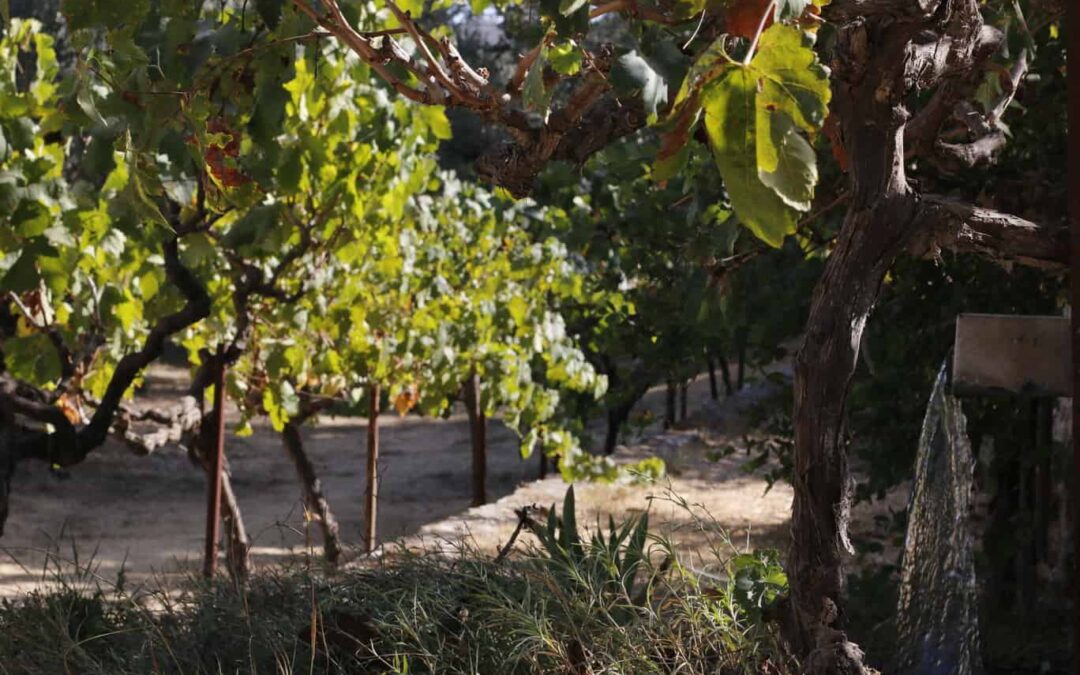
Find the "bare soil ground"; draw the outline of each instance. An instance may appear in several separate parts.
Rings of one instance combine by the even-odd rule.
[[[180,449],[172,445],[146,458],[111,442],[63,477],[38,464],[20,466],[13,487],[10,518],[0,545],[0,597],[20,594],[48,580],[47,563],[89,565],[105,583],[114,581],[122,568],[127,581],[175,580],[199,568],[205,512],[205,476]],[[445,420],[391,414],[383,416],[379,528],[382,541],[416,547],[445,546],[468,538],[482,550],[494,552],[509,536],[517,521],[514,510],[522,505],[560,503],[567,486],[557,475],[537,482],[538,457],[521,460],[515,435],[497,423],[489,426],[489,505],[469,509],[469,427],[462,411]],[[668,476],[657,485],[579,485],[576,489],[580,523],[650,509],[653,524],[692,550],[705,546],[705,535],[686,511],[663,497],[675,494],[724,527],[737,542],[785,548],[792,493],[789,486],[778,484],[767,493],[765,479],[742,470],[746,457],[741,452],[716,462],[707,458],[711,450],[740,440],[743,429],[741,410],[767,391],[768,384],[753,384],[728,400],[711,401],[707,377],[699,377],[690,387],[688,420],[677,429],[661,433],[656,425],[616,453],[617,461],[631,461],[655,454],[667,462]],[[226,439],[232,479],[252,541],[254,565],[264,567],[318,548],[317,527],[305,534],[300,485],[278,437],[267,424],[257,424],[253,436]],[[316,467],[347,544],[361,539],[365,422],[355,418],[325,418],[305,431],[306,449]],[[182,388],[186,371],[159,368],[150,373],[148,395],[167,399]],[[665,392],[658,387],[641,404],[661,419]],[[859,519],[873,528],[870,516]]]

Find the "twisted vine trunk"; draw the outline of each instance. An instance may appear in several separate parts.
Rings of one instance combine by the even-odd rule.
[[[984,24],[976,0],[942,0],[920,4],[888,0],[876,3],[841,2],[830,4],[829,19],[839,26],[834,54],[832,115],[838,120],[840,146],[849,160],[850,200],[842,227],[815,291],[802,343],[795,360],[794,411],[795,439],[793,529],[789,562],[793,607],[792,640],[807,673],[866,673],[861,651],[844,634],[845,579],[842,556],[853,552],[847,532],[853,484],[848,469],[845,423],[845,405],[865,326],[888,268],[903,251],[932,256],[945,248],[1056,270],[1067,257],[1063,231],[1043,228],[1017,217],[911,190],[905,174],[905,143],[929,164],[948,163],[949,155],[979,153],[978,162],[993,161],[984,138],[952,146],[936,141],[943,126],[974,91],[1003,39],[1000,32]],[[908,110],[917,91],[935,90],[924,107],[913,114]],[[1013,92],[1009,90],[1000,106],[1003,111]]]
[[[903,129],[907,113],[889,96],[879,96],[877,89],[889,76],[888,58],[904,63],[905,31],[886,32],[884,22],[870,28],[861,23],[841,31],[839,40],[832,112],[841,122],[844,146],[852,162],[850,169],[852,197],[838,238],[814,293],[802,343],[795,360],[794,407],[795,441],[793,527],[789,565],[799,653],[808,654],[806,672],[864,672],[861,652],[842,632],[845,591],[844,554],[853,552],[847,533],[853,482],[849,474],[844,422],[845,403],[856,364],[861,335],[885,274],[897,254],[904,248],[916,222],[916,201],[909,198],[904,166]]]
[[[324,557],[329,564],[336,565],[340,560],[341,548],[339,537],[339,524],[331,509],[313,465],[304,448],[300,427],[304,419],[294,419],[284,425],[282,433],[283,442],[286,452],[293,463],[302,486],[306,508],[321,529],[324,546]]]
[[[795,487],[790,564],[792,580],[792,598],[800,631],[798,639],[803,654],[818,650],[808,667],[809,672],[846,672],[835,667],[840,661],[861,661],[861,652],[842,635],[845,582],[842,555],[853,552],[847,533],[852,488],[844,430],[845,403],[856,362],[862,331],[885,273],[904,240],[904,231],[912,224],[910,212],[883,194],[877,207],[868,202],[848,213],[839,239],[814,294],[804,340],[795,361]]]
[[[747,351],[747,328],[741,327],[736,332],[737,374],[737,380],[736,389],[741,391],[744,387]]]
[[[726,357],[723,353],[718,353],[716,357],[720,367],[726,397],[727,396],[732,396],[735,391],[733,384],[732,377],[729,364]]]
[[[222,477],[222,514],[226,540],[225,547],[227,568],[232,579],[238,582],[242,582],[248,578],[251,569],[250,550],[250,542],[236,496],[231,486],[230,476],[226,472]]]

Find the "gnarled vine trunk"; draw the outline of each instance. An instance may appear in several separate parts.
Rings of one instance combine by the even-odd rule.
[[[905,174],[905,144],[927,154],[927,161],[948,164],[956,153],[971,157],[986,150],[985,137],[975,137],[969,145],[946,146],[936,140],[941,129],[973,92],[986,64],[1001,44],[1001,33],[983,24],[976,0],[942,0],[920,3],[882,1],[832,3],[828,17],[839,26],[833,68],[833,114],[838,121],[841,145],[850,162],[850,202],[840,232],[813,296],[802,345],[795,359],[794,423],[795,437],[793,532],[789,561],[792,595],[794,647],[804,658],[806,673],[865,673],[861,652],[843,633],[845,586],[843,556],[853,550],[846,534],[853,486],[848,470],[844,405],[856,364],[863,331],[888,268],[903,251],[932,256],[943,248],[987,254],[1000,259],[1055,268],[1065,259],[1064,238],[1021,219],[911,190]],[[915,114],[908,109],[917,90],[934,90],[927,104]],[[976,159],[992,160],[992,151]]]
[[[833,112],[841,121],[845,148],[851,160],[851,201],[840,233],[813,296],[804,338],[795,360],[794,422],[795,440],[793,527],[790,561],[794,607],[799,628],[800,653],[812,653],[807,669],[834,673],[842,661],[859,661],[862,657],[840,632],[845,584],[842,556],[852,551],[846,530],[852,489],[844,437],[844,407],[862,333],[887,268],[905,244],[915,221],[914,201],[908,199],[903,160],[903,125],[907,114],[889,97],[880,97],[875,90],[904,59],[905,31],[886,32],[883,25],[859,23],[840,32],[840,65],[835,71]],[[870,76],[876,69],[886,77]]]
[[[329,564],[335,565],[340,561],[341,547],[339,539],[339,524],[331,509],[313,465],[304,449],[300,428],[307,416],[299,419],[294,419],[285,424],[282,433],[284,447],[296,470],[302,486],[306,507],[312,520],[317,522],[322,532],[324,547],[324,557]]]
[[[237,582],[242,582],[248,578],[251,568],[250,549],[251,545],[236,496],[231,486],[230,476],[226,472],[222,477],[222,517],[224,526],[226,562],[230,577]]]

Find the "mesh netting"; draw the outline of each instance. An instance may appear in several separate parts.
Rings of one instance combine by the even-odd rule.
[[[948,371],[943,365],[936,379],[926,412],[918,448],[901,575],[897,621],[899,639],[895,672],[925,675],[971,675],[982,672],[977,611],[977,595],[969,515],[972,494],[974,464],[964,416],[959,401],[948,392]]]

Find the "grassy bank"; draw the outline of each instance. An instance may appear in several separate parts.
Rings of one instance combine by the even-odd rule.
[[[684,561],[665,538],[649,533],[647,516],[585,532],[575,522],[572,490],[560,512],[522,512],[521,538],[494,560],[466,547],[452,557],[401,552],[370,565],[332,572],[305,563],[260,573],[245,584],[189,582],[179,593],[106,584],[83,567],[57,574],[49,588],[3,604],[0,610],[0,672],[24,674],[107,673],[778,673],[786,671],[767,615],[787,588],[774,552],[741,553],[709,522],[693,521],[716,536],[711,560]]]

